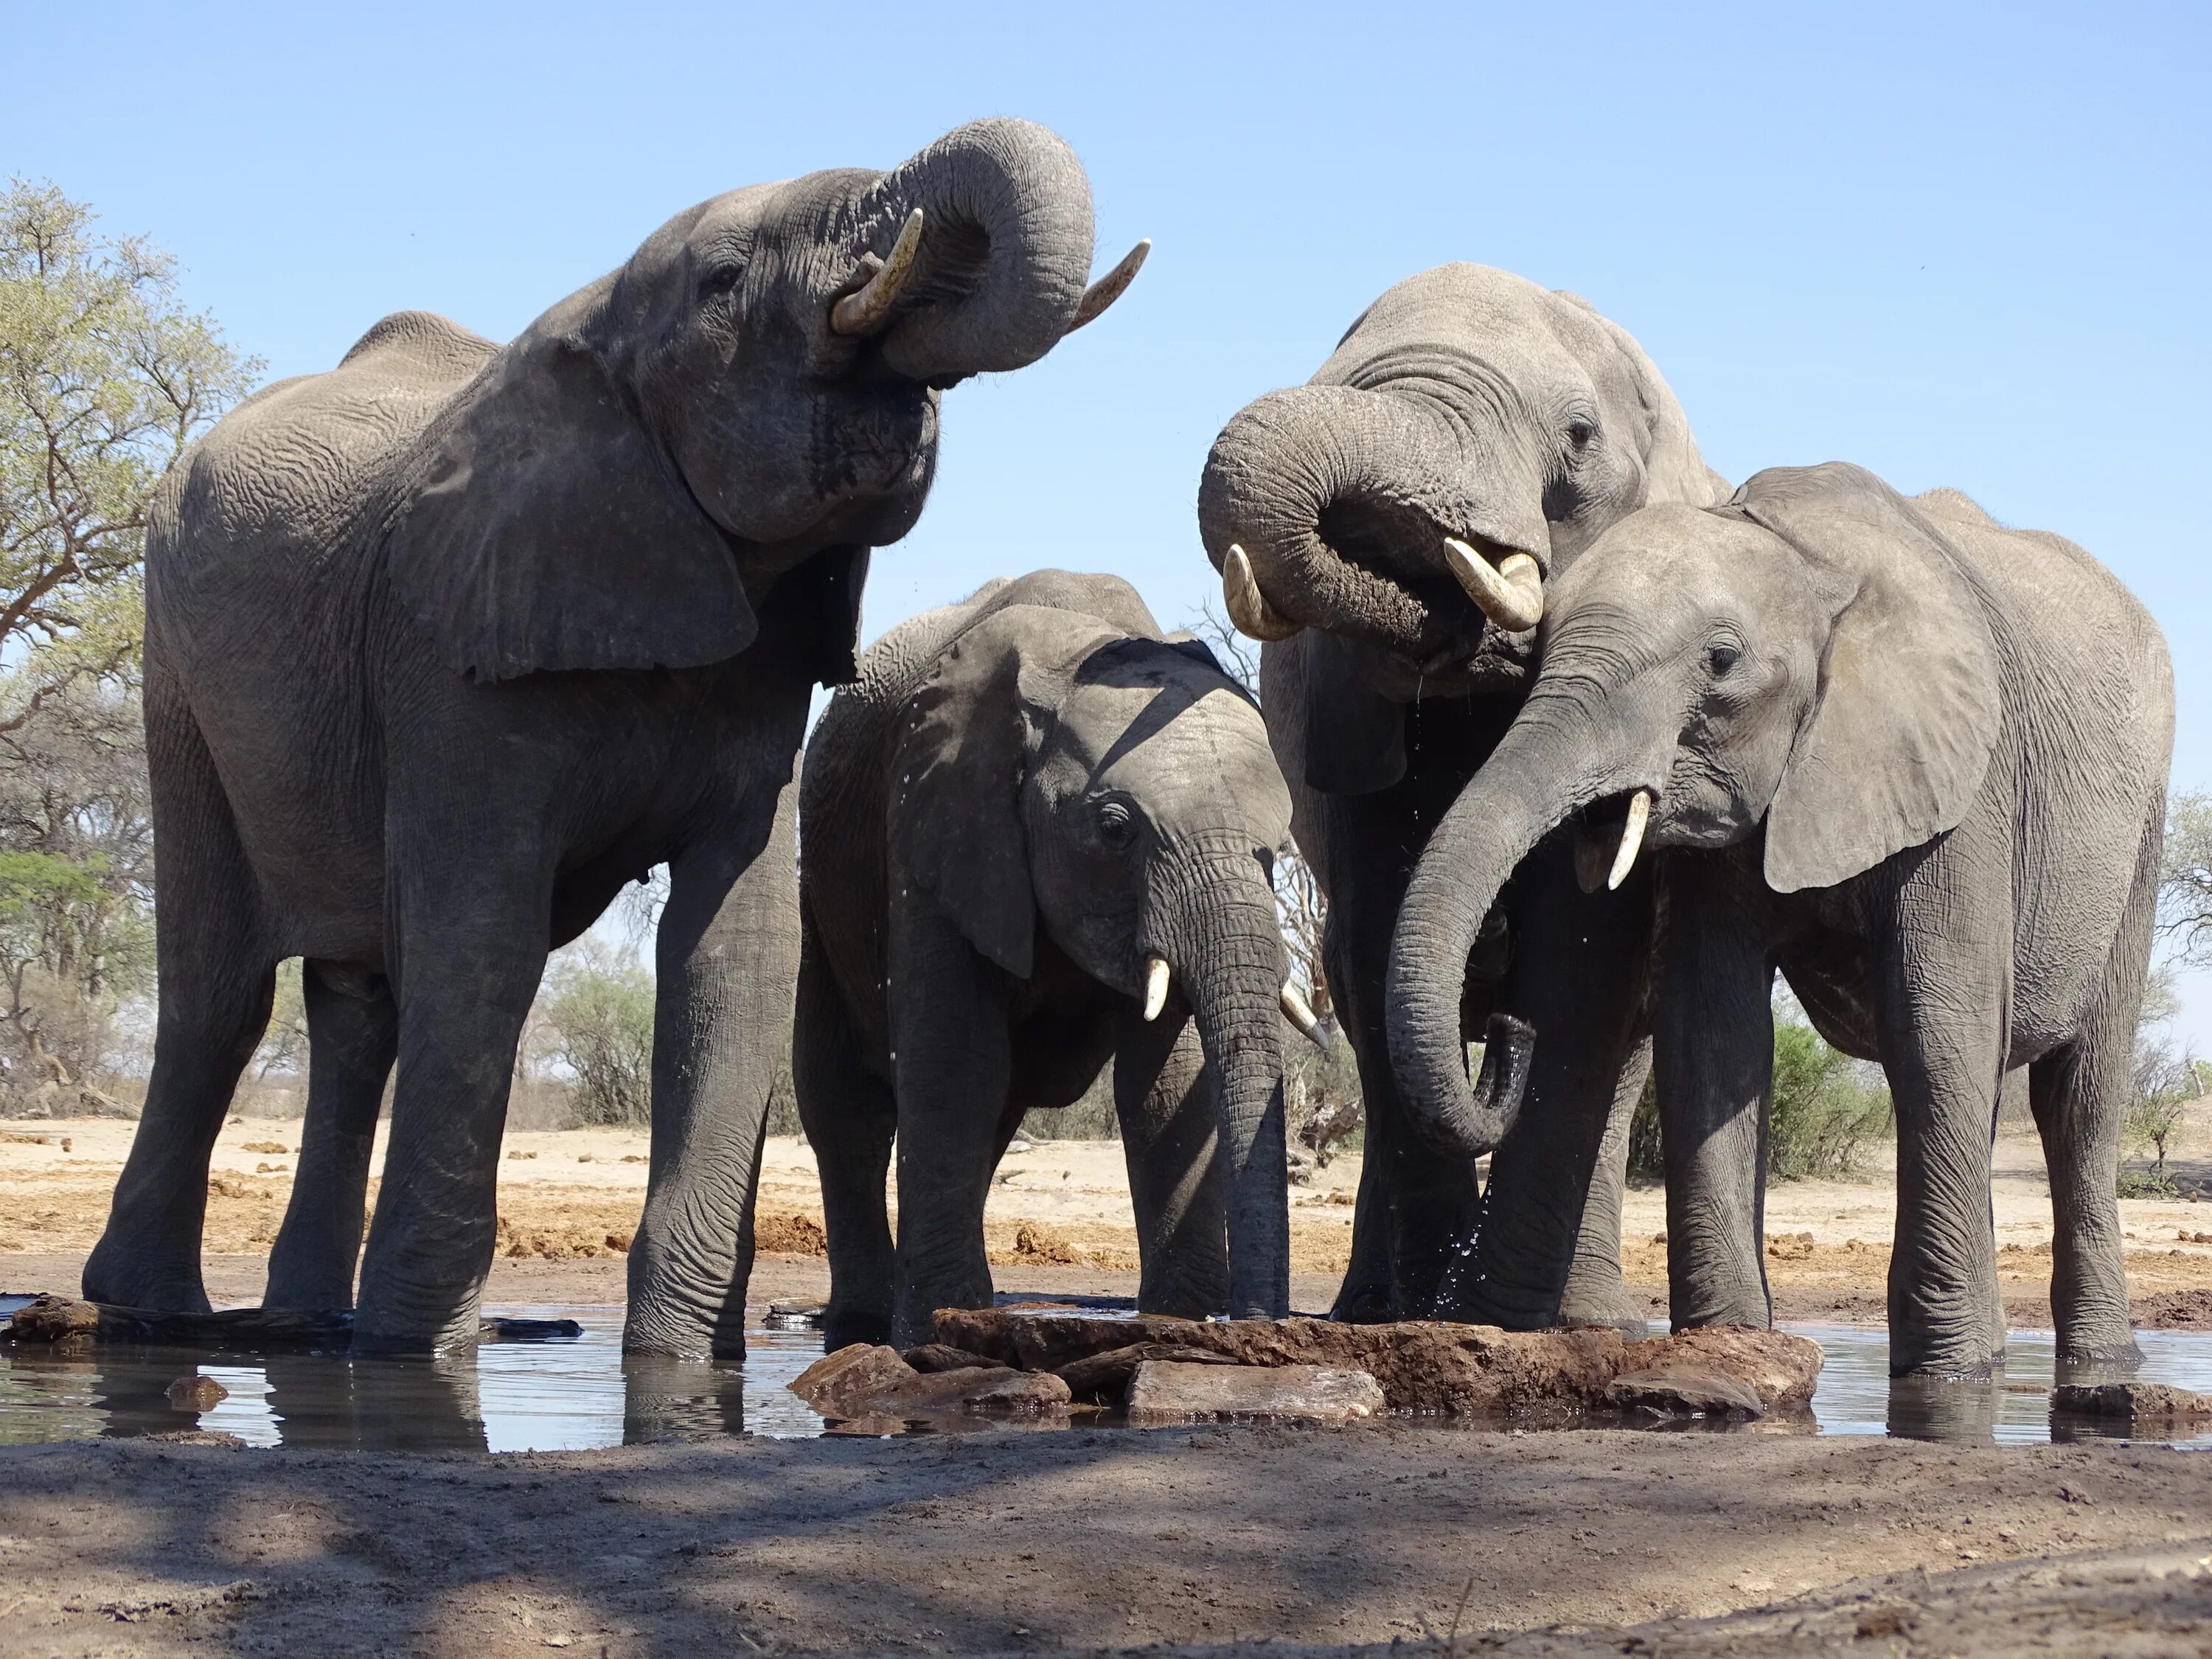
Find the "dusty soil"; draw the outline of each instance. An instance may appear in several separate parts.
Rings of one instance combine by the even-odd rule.
[[[135,1441],[15,1449],[0,1459],[0,1653],[176,1652],[198,1642],[232,1653],[415,1653],[484,1658],[564,1647],[611,1655],[811,1650],[1027,1651],[1175,1643],[1427,1644],[1572,1625],[1508,1651],[1648,1651],[1588,1628],[1704,1619],[1827,1592],[1872,1574],[1911,1575],[1840,1617],[1846,1640],[1864,1625],[1926,1652],[1915,1625],[1963,1604],[1978,1629],[2002,1617],[2077,1627],[2118,1651],[2123,1632],[2212,1613],[2202,1564],[2212,1548],[2212,1458],[2113,1444],[1980,1451],[1894,1442],[1594,1431],[1513,1437],[1393,1425],[1338,1430],[1097,1431],[673,1446],[469,1459],[259,1451]],[[2150,1545],[2170,1559],[2154,1595],[2106,1574],[2069,1587],[2023,1575],[1994,1598],[1936,1577],[1972,1565]],[[2166,1632],[2167,1644],[2128,1650],[2202,1652],[2203,1633]]]
[[[491,1292],[501,1300],[619,1301],[623,1260],[647,1185],[646,1135],[639,1129],[509,1133],[501,1168],[501,1263]],[[1129,1293],[1135,1286],[1135,1242],[1121,1150],[1115,1142],[1055,1141],[1010,1153],[990,1194],[986,1236],[1002,1288]],[[0,1289],[74,1288],[76,1264],[97,1237],[132,1127],[121,1121],[0,1121]],[[1860,1181],[1790,1182],[1770,1189],[1768,1269],[1782,1319],[1881,1322],[1893,1218],[1893,1182],[1885,1160]],[[217,1300],[252,1301],[259,1293],[254,1262],[273,1240],[289,1197],[300,1128],[296,1121],[246,1118],[225,1127],[216,1152],[206,1245],[210,1267]],[[2122,1200],[2135,1316],[2139,1325],[2212,1329],[2212,1204],[2183,1200]],[[1999,1138],[1993,1192],[2002,1285],[2013,1325],[2048,1328],[2051,1219],[2040,1149],[2032,1133]],[[812,1155],[800,1139],[770,1140],[761,1185],[759,1238],[764,1274],[779,1263],[797,1270],[790,1294],[821,1286],[821,1209]],[[1300,1308],[1325,1309],[1347,1259],[1359,1158],[1341,1156],[1293,1190],[1294,1298]],[[1624,1269],[1655,1317],[1665,1314],[1664,1194],[1653,1186],[1631,1189],[1624,1228]],[[2191,1125],[2170,1152],[2169,1167],[2184,1192],[2212,1191],[2212,1116]]]

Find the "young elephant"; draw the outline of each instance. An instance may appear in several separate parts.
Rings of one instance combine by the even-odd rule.
[[[1165,641],[1139,597],[1117,578],[1049,571],[989,586],[969,602],[913,618],[863,654],[859,680],[834,696],[808,748],[802,772],[801,966],[794,1055],[799,1106],[821,1166],[832,1272],[828,1342],[922,1339],[935,1308],[990,1304],[982,1219],[991,1176],[1024,1111],[1075,1101],[1111,1056],[1143,1251],[1143,1305],[1161,1311],[1280,1316],[1287,1310],[1287,1212],[1279,1006],[1311,1027],[1286,981],[1269,870],[1288,829],[1289,804],[1257,710],[1197,641]],[[895,1255],[884,1207],[885,1172],[896,1130],[900,1224]]]
[[[1538,678],[1512,731],[1437,831],[1414,878],[1393,946],[1391,1051],[1410,1102],[1437,1131],[1499,1103],[1471,1097],[1459,1048],[1459,969],[1498,889],[1534,844],[1571,819],[1594,878],[1620,883],[1644,842],[1660,850],[1663,914],[1655,1037],[1667,1172],[1672,1313],[1677,1325],[1769,1322],[1762,1258],[1764,1118],[1771,1082],[1771,979],[1778,965],[1830,1042],[1886,1066],[1899,1115],[1899,1206],[1888,1297],[1893,1370],[1954,1373],[1988,1366],[2004,1348],[1988,1194],[1992,1115],[2002,1073],[2026,1064],[2057,1222],[2051,1295],[2063,1356],[2081,1359],[2133,1354],[2115,1194],[2119,1121],[2151,933],[2173,709],[2169,657],[2153,619],[2105,568],[2057,536],[2005,529],[1951,491],[1905,501],[1861,469],[1836,465],[1762,472],[1717,509],[1652,507],[1612,528],[1552,590]]]

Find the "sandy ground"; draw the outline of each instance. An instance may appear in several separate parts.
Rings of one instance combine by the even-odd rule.
[[[509,1133],[501,1168],[501,1274],[517,1291],[567,1302],[619,1299],[620,1267],[647,1184],[646,1137],[643,1131],[599,1129]],[[1136,1249],[1121,1150],[1117,1143],[1054,1140],[1011,1152],[990,1194],[986,1237],[1005,1287],[1127,1292],[1135,1285]],[[95,1241],[132,1127],[112,1120],[41,1123],[0,1121],[0,1289],[70,1288],[52,1276]],[[1861,1181],[1785,1182],[1769,1191],[1767,1266],[1782,1319],[1881,1322],[1894,1212],[1891,1172],[1879,1163]],[[252,1301],[259,1292],[252,1264],[272,1242],[289,1194],[300,1128],[296,1121],[233,1119],[216,1145],[207,1238],[210,1265],[218,1300]],[[2212,1202],[2122,1200],[2135,1316],[2140,1325],[2212,1329]],[[1992,1199],[2009,1321],[2021,1328],[2048,1328],[2051,1219],[2040,1149],[2032,1133],[2007,1133],[1997,1140]],[[1347,1259],[1359,1159],[1348,1154],[1292,1189],[1293,1265],[1300,1307],[1325,1309]],[[759,1246],[766,1257],[819,1261],[823,1238],[812,1154],[795,1138],[769,1141],[761,1183]],[[1624,1270],[1655,1317],[1665,1314],[1664,1199],[1656,1186],[1632,1189],[1624,1226]],[[2169,1153],[2169,1168],[2184,1192],[2212,1194],[2212,1117],[2192,1125]],[[508,1268],[562,1263],[574,1269],[520,1278]]]
[[[436,1458],[117,1441],[0,1449],[0,1655],[206,1652],[465,1654],[473,1659],[562,1649],[612,1656],[811,1651],[1024,1652],[1153,1647],[1169,1652],[1337,1652],[1401,1644],[1425,1652],[1763,1654],[1831,1644],[1864,1653],[2206,1653],[2212,1642],[2212,1457],[2122,1443],[1990,1449],[1753,1433],[1480,1434],[1397,1422],[1337,1430],[1077,1431],[631,1447],[590,1453]],[[642,1135],[596,1131],[510,1135],[502,1167],[503,1246],[487,1295],[502,1304],[617,1302],[646,1170]],[[1125,1183],[1115,1146],[1045,1142],[1012,1156],[993,1194],[989,1235],[1002,1288],[1127,1292],[1135,1281]],[[128,1125],[0,1124],[0,1289],[70,1288],[102,1218]],[[1891,1213],[1887,1179],[1778,1187],[1770,1206],[1770,1262],[1784,1317],[1879,1318]],[[210,1216],[209,1288],[219,1304],[252,1301],[289,1188],[298,1125],[252,1119],[224,1130]],[[2190,1202],[2124,1202],[2139,1320],[2212,1328],[2212,1209]],[[801,1144],[771,1144],[755,1301],[826,1290],[812,1164]],[[2005,1139],[1995,1203],[2014,1321],[2047,1324],[2048,1209],[2033,1139]],[[1297,1194],[1296,1303],[1325,1307],[1345,1257],[1357,1158],[1340,1158]],[[1662,1308],[1662,1195],[1639,1190],[1628,1212],[1630,1277]],[[2176,1167],[2187,1184],[2210,1172],[2196,1141]]]

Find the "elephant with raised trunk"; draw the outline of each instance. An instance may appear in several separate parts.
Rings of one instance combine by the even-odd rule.
[[[1257,709],[1199,641],[1162,635],[1138,595],[1118,578],[1048,571],[989,585],[971,600],[902,623],[864,653],[858,682],[836,694],[809,744],[801,783],[803,945],[793,1065],[799,1108],[821,1169],[832,1275],[826,1342],[926,1340],[935,1309],[991,1304],[982,1219],[992,1174],[1025,1111],[1073,1103],[1110,1060],[1142,1249],[1141,1306],[1162,1313],[1279,1317],[1288,1310],[1288,1222],[1280,1027],[1285,1012],[1312,1034],[1313,1018],[1291,990],[1271,882],[1272,857],[1288,834],[1289,805]],[[895,1248],[886,1218],[884,1182],[896,1133],[899,1224]]]
[[[1989,1194],[1992,1121],[2003,1073],[2023,1065],[2050,1173],[2056,1225],[2051,1297],[2063,1358],[2087,1361],[2133,1356],[2115,1188],[2119,1133],[2154,919],[2173,710],[2171,664],[2155,623],[2109,571],[2058,536],[2003,528],[1955,492],[1905,500],[1860,468],[1832,465],[1763,471],[1721,507],[1655,507],[1615,525],[1550,592],[1537,678],[1510,732],[1430,839],[1400,917],[1390,969],[1390,1042],[1407,1104],[1435,1139],[1478,1141],[1497,1103],[1469,1091],[1460,1052],[1460,968],[1517,865],[1560,833],[1586,844],[1598,869],[1657,864],[1663,918],[1655,1019],[1674,1322],[1765,1325],[1771,1311],[1762,1257],[1765,1116],[1771,1085],[1771,987],[1778,967],[1830,1043],[1886,1067],[1899,1115],[1898,1209],[1888,1295],[1893,1370],[1972,1373],[2002,1358],[2004,1343]]]
[[[312,1053],[306,1141],[292,1203],[271,1257],[269,1301],[292,1308],[350,1305],[372,1134],[386,1075],[398,1069],[388,1158],[361,1273],[356,1344],[417,1350],[471,1340],[494,1242],[496,1164],[513,1056],[548,951],[587,927],[624,883],[666,861],[673,885],[659,936],[651,1184],[629,1261],[629,1345],[659,1352],[740,1353],[756,1165],[769,1092],[787,1042],[799,942],[791,781],[812,683],[848,678],[867,552],[912,527],[934,471],[940,390],[971,374],[1029,364],[1118,293],[1137,255],[1089,289],[1092,206],[1081,167],[1058,137],[1029,123],[999,118],[962,127],[889,173],[842,169],[721,195],[669,220],[619,269],[558,303],[504,348],[420,312],[386,317],[331,372],[273,385],[231,413],[185,459],[156,506],[149,537],[145,708],[162,874],[157,909],[160,1021],[146,1109],[84,1286],[94,1298],[156,1308],[204,1308],[199,1257],[208,1156],[238,1076],[267,1021],[276,963],[303,956]]]
[[[1628,1116],[1648,1064],[1644,1008],[1651,920],[1648,881],[1607,902],[1584,892],[1566,845],[1545,848],[1507,891],[1469,959],[1460,1018],[1469,1038],[1495,1034],[1500,1077],[1521,1078],[1515,1034],[1525,1024],[1577,1039],[1543,1044],[1525,1081],[1533,1108],[1510,1134],[1502,1119],[1489,1125],[1493,1176],[1480,1203],[1473,1158],[1490,1145],[1430,1145],[1407,1115],[1388,1057],[1384,985],[1390,939],[1410,874],[1429,835],[1509,727],[1525,691],[1546,589],[1604,529],[1649,502],[1717,503],[1728,489],[1703,463],[1675,398],[1634,340],[1580,300],[1492,268],[1452,264],[1407,279],[1368,308],[1309,384],[1264,395],[1232,419],[1214,444],[1199,495],[1200,526],[1234,622],[1262,640],[1262,696],[1272,740],[1291,791],[1295,832],[1330,904],[1325,954],[1330,986],[1358,1057],[1369,1126],[1352,1260],[1335,1313],[1358,1321],[1438,1315],[1516,1326],[1638,1321],[1617,1265]]]

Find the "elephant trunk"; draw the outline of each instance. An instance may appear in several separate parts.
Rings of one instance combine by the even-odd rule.
[[[1480,430],[1420,397],[1340,385],[1312,383],[1267,394],[1247,406],[1222,430],[1210,453],[1198,496],[1201,533],[1210,558],[1228,574],[1232,547],[1242,549],[1265,605],[1280,623],[1275,636],[1307,623],[1367,639],[1415,662],[1468,657],[1483,637],[1483,612],[1448,563],[1447,537],[1469,541],[1493,562],[1519,551],[1543,562],[1551,556],[1540,478],[1516,444]]]
[[[1492,1151],[1513,1127],[1536,1033],[1507,1015],[1492,1016],[1481,1076],[1471,1089],[1467,1074],[1462,1012],[1468,957],[1506,881],[1543,837],[1605,793],[1613,766],[1601,756],[1588,724],[1553,699],[1532,700],[1492,757],[1441,820],[1419,859],[1396,925],[1389,963],[1386,1000],[1390,1057],[1410,1118],[1419,1136],[1439,1153],[1472,1160]]]
[[[1186,1000],[1193,1008],[1205,1057],[1215,1080],[1226,1195],[1231,1317],[1280,1318],[1288,1313],[1289,1237],[1281,994],[1287,963],[1272,892],[1249,846],[1235,859],[1220,857],[1193,862],[1161,941]]]
[[[894,319],[883,337],[883,360],[895,374],[942,386],[974,374],[1020,368],[1041,357],[1077,323],[1093,252],[1092,202],[1085,174],[1072,150],[1058,136],[1034,123],[1000,117],[958,127],[885,175],[869,190],[860,205],[865,218],[896,232],[916,208],[923,212],[919,246]]]

